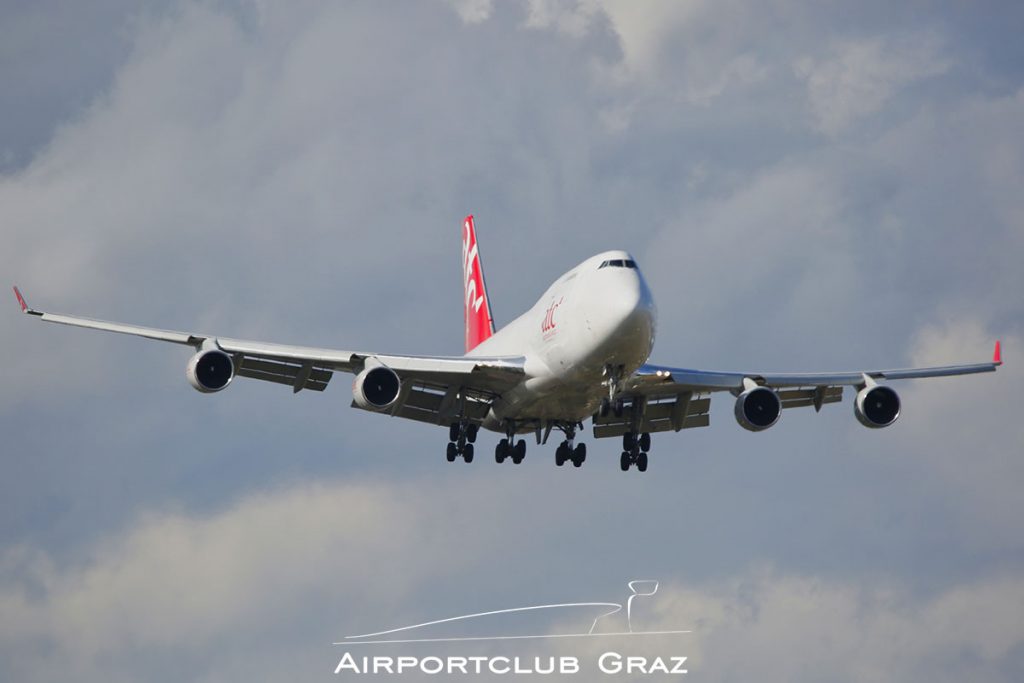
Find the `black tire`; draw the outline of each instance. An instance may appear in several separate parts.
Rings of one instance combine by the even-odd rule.
[[[640,435],[639,442],[640,449],[645,453],[650,451],[651,445],[651,438],[650,433],[645,432]]]
[[[514,457],[519,459],[514,460],[517,464],[522,461],[525,457],[526,451],[526,444],[525,440],[521,439],[515,444]]]
[[[556,448],[555,458],[556,466],[560,467],[563,466],[566,459],[566,444],[564,441]]]
[[[582,443],[577,444],[574,450],[573,457],[574,464],[578,467],[582,465],[582,463],[586,461],[586,450],[587,452],[586,444]]]
[[[450,425],[449,432],[449,441],[455,442],[459,440],[461,430],[459,423],[454,423]]]
[[[628,471],[631,463],[631,458],[629,453],[624,451],[620,457],[620,467],[623,472]]]
[[[640,453],[637,459],[637,467],[640,472],[646,472],[648,463],[648,457],[646,453]]]
[[[495,448],[495,461],[499,464],[503,463],[506,457],[507,453],[507,446],[508,442],[507,439],[503,439],[498,442]]]
[[[469,443],[475,443],[478,434],[479,426],[475,424],[471,424],[467,426],[466,433],[466,437]]]
[[[455,443],[449,443],[447,447],[446,458],[448,462],[454,462],[458,454],[458,450]]]
[[[474,456],[474,448],[473,444],[465,444],[463,448],[463,458],[466,463],[472,463]]]

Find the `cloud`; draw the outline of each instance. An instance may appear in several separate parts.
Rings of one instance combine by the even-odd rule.
[[[942,41],[933,33],[918,33],[837,42],[830,47],[830,56],[818,59],[806,57],[795,62],[795,71],[806,83],[808,100],[817,128],[826,134],[835,135],[842,132],[854,123],[878,112],[903,89],[918,81],[946,73],[954,64],[943,50]]]
[[[1021,613],[1024,578],[1016,574],[988,578],[956,586],[932,595],[916,595],[912,586],[879,582],[868,585],[797,575],[782,575],[769,570],[755,570],[749,574],[706,586],[670,585],[661,596],[659,625],[677,624],[688,615],[695,627],[692,671],[709,680],[751,680],[764,677],[793,681],[842,680],[856,681],[911,680],[1004,680],[1005,672],[1020,666],[1024,632]]]
[[[295,485],[245,496],[207,514],[150,511],[124,530],[96,542],[83,558],[66,563],[32,546],[5,550],[0,563],[0,648],[20,655],[5,666],[23,679],[48,680],[56,667],[75,670],[81,678],[170,680],[216,678],[232,671],[270,680],[276,672],[318,674],[331,668],[336,651],[329,642],[363,629],[456,614],[465,601],[433,604],[430,613],[408,612],[431,587],[461,586],[461,593],[478,593],[481,607],[512,607],[535,603],[553,587],[521,586],[506,606],[492,588],[481,591],[465,580],[489,567],[489,557],[511,541],[522,555],[538,557],[557,548],[557,535],[512,536],[516,523],[505,519],[487,527],[464,515],[466,509],[504,508],[506,495],[482,491],[466,500],[451,484],[397,485],[366,481]],[[851,581],[755,567],[729,577],[695,581],[677,575],[661,576],[660,592],[635,604],[634,627],[638,630],[694,629],[693,635],[669,642],[671,653],[691,656],[691,670],[710,680],[748,679],[767,672],[787,680],[820,680],[841,671],[843,680],[956,679],[998,680],[998,672],[1017,665],[1024,634],[1024,578],[1015,573],[982,577],[925,594],[898,580]],[[611,643],[636,654],[665,655],[665,639]],[[592,659],[610,645],[603,640],[580,646],[550,645],[541,652],[577,652]],[[173,667],[161,669],[165,653],[173,653]],[[620,600],[618,593],[588,599]],[[950,659],[949,652],[970,655]]]
[[[129,528],[96,542],[82,559],[64,565],[36,547],[6,548],[0,562],[0,650],[22,653],[14,663],[7,657],[6,671],[15,665],[26,678],[45,679],[55,667],[74,669],[83,679],[100,679],[100,674],[128,678],[199,678],[204,653],[224,649],[213,656],[213,666],[231,666],[245,660],[253,644],[279,638],[278,655],[297,647],[319,649],[319,661],[292,662],[297,668],[326,668],[333,654],[328,644],[353,630],[378,626],[389,610],[399,611],[412,592],[474,567],[492,543],[489,532],[469,519],[462,519],[445,488],[365,482],[301,484],[267,492],[251,493],[210,514],[152,511],[135,520]],[[159,661],[161,652],[176,652],[174,671],[147,671],[148,662]],[[291,636],[281,630],[282,624],[307,622]]]
[[[447,0],[463,22],[467,24],[476,24],[487,20],[491,15],[493,11],[493,0]]]

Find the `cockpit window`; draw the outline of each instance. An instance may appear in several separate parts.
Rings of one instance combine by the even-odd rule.
[[[602,262],[598,269],[609,267],[621,267],[633,269],[637,268],[635,261],[627,259],[613,259]]]

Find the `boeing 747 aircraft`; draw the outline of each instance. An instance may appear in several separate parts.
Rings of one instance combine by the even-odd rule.
[[[656,311],[650,291],[633,256],[624,251],[608,251],[589,258],[558,278],[531,309],[499,330],[495,329],[472,215],[462,224],[462,256],[464,280],[465,355],[457,357],[382,354],[284,345],[157,329],[38,311],[29,308],[17,287],[13,288],[23,312],[49,322],[133,335],[189,346],[196,350],[186,365],[187,381],[202,394],[223,391],[238,376],[289,385],[293,391],[323,391],[336,371],[354,374],[352,407],[448,428],[447,461],[472,462],[480,427],[503,434],[495,449],[495,461],[521,463],[526,454],[526,441],[516,435],[535,433],[538,444],[546,444],[554,429],[564,436],[555,450],[555,465],[583,465],[587,446],[575,440],[585,420],[592,419],[594,438],[622,438],[620,469],[646,471],[652,433],[708,426],[711,392],[729,392],[735,397],[734,416],[740,426],[755,433],[775,425],[784,409],[840,403],[844,387],[854,388],[854,415],[866,428],[891,426],[900,414],[900,398],[885,381],[990,372],[1002,364],[997,340],[992,362],[942,367],[819,373],[715,372],[647,364],[655,339]]]

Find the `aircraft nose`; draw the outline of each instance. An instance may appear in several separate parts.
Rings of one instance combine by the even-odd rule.
[[[641,276],[634,271],[626,271],[606,293],[605,299],[602,303],[603,315],[613,329],[643,333],[648,333],[652,329],[654,312],[650,293]]]

